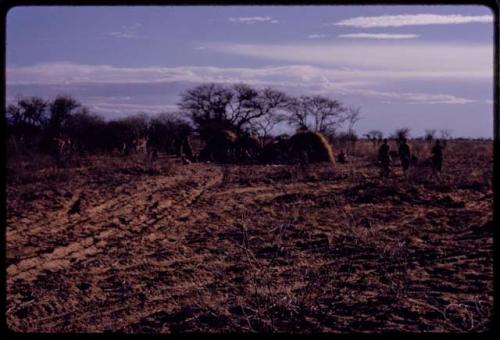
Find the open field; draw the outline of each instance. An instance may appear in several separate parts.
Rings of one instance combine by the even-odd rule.
[[[36,163],[29,159],[9,162],[7,172],[7,321],[11,330],[23,332],[247,332],[262,331],[285,332],[378,332],[382,331],[481,332],[489,329],[493,305],[492,144],[471,141],[448,142],[441,181],[427,180],[415,172],[405,179],[397,166],[392,178],[381,180],[369,142],[361,145],[366,151],[352,157],[347,164],[309,166],[305,168],[289,165],[221,165],[205,163],[182,164],[179,160],[163,156],[151,167],[145,167],[139,154],[129,157],[94,156],[72,160],[66,168],[58,169],[42,158]]]

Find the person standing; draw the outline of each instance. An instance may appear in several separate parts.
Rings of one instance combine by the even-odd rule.
[[[439,177],[439,173],[440,173],[442,169],[443,157],[443,149],[441,145],[440,140],[436,140],[436,142],[434,146],[431,151],[432,155],[432,165],[433,175]]]
[[[410,149],[407,143],[407,142],[406,138],[402,138],[401,143],[400,141],[399,151],[398,151],[401,162],[401,164],[403,169],[403,173],[405,176],[410,164]]]
[[[382,177],[388,177],[389,175],[390,169],[389,169],[391,161],[390,152],[390,147],[389,147],[387,139],[384,139],[382,144],[379,149],[378,154],[378,159],[381,165],[382,175]]]

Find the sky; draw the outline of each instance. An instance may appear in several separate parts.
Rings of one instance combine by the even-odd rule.
[[[426,129],[447,130],[455,137],[493,138],[493,57],[494,41],[493,14],[489,8],[482,6],[449,5],[431,6],[316,6],[208,6],[16,7],[7,13],[6,80],[7,103],[11,102],[18,96],[41,96],[49,100],[60,94],[73,96],[92,111],[110,119],[144,112],[152,114],[176,110],[182,92],[201,83],[214,82],[227,84],[243,82],[259,88],[272,87],[294,95],[321,95],[342,101],[346,106],[360,107],[362,119],[354,126],[359,135],[375,129],[388,135],[398,128],[408,127],[412,136],[421,136]]]

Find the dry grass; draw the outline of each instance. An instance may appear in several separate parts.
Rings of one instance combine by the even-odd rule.
[[[187,332],[290,332],[303,333],[326,332],[484,332],[490,328],[493,303],[492,171],[492,150],[489,144],[456,141],[448,143],[441,180],[425,178],[417,173],[404,177],[396,162],[393,177],[382,181],[373,158],[376,147],[359,143],[348,164],[318,164],[305,166],[279,165],[219,165],[200,163],[186,165],[164,156],[147,165],[139,155],[130,158],[97,156],[75,159],[64,168],[53,168],[49,159],[13,160],[8,164],[7,195],[7,322],[11,329],[23,332],[103,332],[152,333]]]

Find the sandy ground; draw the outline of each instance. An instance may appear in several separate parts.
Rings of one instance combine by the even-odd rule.
[[[309,166],[305,169],[286,165],[222,165],[199,163],[185,165],[164,155],[151,167],[145,167],[138,155],[132,159],[98,156],[82,159],[62,170],[28,163],[9,168],[7,186],[7,323],[11,330],[22,332],[242,332],[378,332],[382,331],[481,332],[489,329],[493,303],[493,249],[492,226],[491,148],[484,147],[470,160],[459,154],[448,158],[441,183],[416,177],[404,178],[397,167],[391,179],[380,180],[376,166],[366,157],[353,158],[349,164]]]

